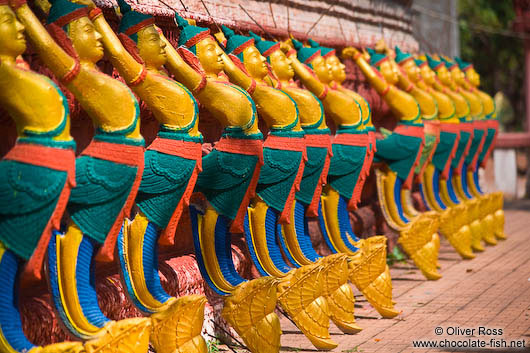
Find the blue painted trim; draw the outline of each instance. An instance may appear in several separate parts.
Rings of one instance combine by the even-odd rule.
[[[401,193],[402,181],[399,177],[396,177],[396,181],[394,185],[394,199],[395,199],[399,217],[400,217],[403,222],[408,223],[411,221],[404,215],[402,207]]]
[[[154,313],[147,308],[143,306],[136,296],[132,284],[132,280],[126,264],[126,260],[125,255],[126,251],[125,246],[123,231],[123,225],[118,235],[117,242],[117,246],[120,266],[122,274],[122,277],[128,296],[136,307],[140,310],[146,313]]]
[[[425,206],[427,210],[427,211],[431,211],[433,209],[431,209],[426,201],[426,199],[424,189],[425,187],[423,183],[420,183],[419,188],[420,189],[420,193],[423,203]]]
[[[338,217],[339,227],[341,238],[345,245],[353,252],[357,252],[358,248],[353,245],[348,238],[346,233],[349,233],[351,238],[356,242],[360,240],[355,234],[352,228],[349,216],[349,212],[347,209],[347,203],[345,199],[341,196],[339,196],[339,201],[337,207],[337,213]]]
[[[190,213],[190,217],[192,225],[192,231],[194,242],[195,254],[200,271],[205,281],[213,291],[222,296],[228,295],[229,293],[222,290],[217,287],[212,280],[209,275],[205,265],[201,250],[199,236],[198,223],[198,219],[199,211],[195,207],[191,206],[189,207]]]
[[[453,172],[450,168],[449,173],[447,185],[448,194],[452,202],[459,204],[460,202],[458,198],[455,193],[453,184],[452,180]]]
[[[252,238],[251,233],[248,216],[248,212],[245,216],[244,222],[244,226],[245,236],[251,257],[254,264],[261,276],[268,276],[268,275],[264,268],[262,267],[255,250]]]
[[[307,259],[314,262],[321,258],[321,256],[317,254],[313,246],[308,230],[308,220],[306,214],[307,206],[302,203],[298,201],[295,201],[294,217],[296,234],[299,245],[302,252]]]
[[[321,201],[319,202],[318,211],[318,218],[321,232],[326,243],[332,253],[339,253],[339,250],[334,247],[332,242],[331,241],[327,232],[324,218],[321,207]]]
[[[14,253],[6,249],[0,260],[0,282],[3,288],[0,292],[0,330],[10,346],[15,350],[19,352],[25,352],[30,350],[35,347],[26,337],[23,331],[21,318],[18,308],[18,280],[19,260]]]
[[[435,171],[433,175],[433,181],[432,179],[433,187],[433,191],[435,198],[436,201],[440,207],[445,210],[447,207],[443,201],[440,196],[440,183],[445,181],[440,178],[440,174],[439,170],[435,169]]]
[[[481,188],[479,180],[479,168],[477,167],[473,173],[473,177],[474,183],[478,192],[481,194],[484,194],[483,190]]]
[[[462,187],[466,197],[469,199],[473,199],[473,197],[469,191],[467,181],[467,169],[468,165],[467,162],[464,162],[462,167],[461,176],[461,181]]]

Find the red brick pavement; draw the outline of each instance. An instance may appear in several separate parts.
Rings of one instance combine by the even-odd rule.
[[[332,337],[339,345],[333,352],[464,352],[515,352],[530,351],[530,201],[506,206],[506,224],[505,229],[508,239],[478,255],[475,259],[464,261],[453,251],[448,242],[442,239],[439,261],[443,278],[437,281],[426,281],[412,263],[398,264],[391,268],[396,306],[402,312],[396,319],[381,319],[360,294],[356,291],[357,305],[356,314],[358,324],[364,329],[358,335],[343,335],[332,323],[330,329]],[[458,341],[479,340],[491,345],[491,339],[505,340],[509,346],[511,340],[525,340],[526,348],[508,350],[485,348],[452,349],[432,348],[413,348],[413,340]],[[282,317],[282,352],[318,352],[291,322]],[[503,335],[478,335],[479,327],[502,329]],[[472,336],[449,334],[457,327],[461,329],[470,328],[475,330]],[[441,327],[443,332],[439,337],[435,333],[436,327]]]

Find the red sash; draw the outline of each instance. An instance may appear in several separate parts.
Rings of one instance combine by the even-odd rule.
[[[424,121],[424,133],[428,133],[436,136],[436,139],[432,148],[427,158],[416,177],[416,182],[421,184],[422,180],[422,176],[428,164],[431,162],[438,144],[439,144],[440,140],[440,136],[441,124],[439,121],[436,120],[432,121]]]
[[[464,122],[459,124],[460,130],[466,131],[466,132],[470,133],[470,136],[464,151],[458,163],[457,168],[452,172],[456,175],[460,175],[465,158],[469,152],[474,134],[474,129],[472,125],[467,122]]]
[[[498,130],[499,124],[498,120],[492,120],[494,119],[490,120],[487,120],[488,128],[495,129],[495,134],[491,143],[481,163],[481,167],[485,168],[491,154],[495,146],[497,140],[498,134]]]
[[[71,189],[75,187],[75,153],[73,149],[65,149],[34,144],[30,144],[17,142],[13,148],[8,152],[4,159],[57,170],[67,172],[67,180],[60,194],[55,208],[45,228],[31,257],[24,267],[22,278],[24,283],[28,283],[33,281],[42,279],[42,265],[52,233],[53,229],[59,229],[61,219],[65,210],[70,195]]]
[[[407,136],[421,138],[422,142],[419,148],[413,165],[410,170],[408,175],[403,184],[404,189],[411,189],[412,185],[413,177],[415,168],[419,163],[423,149],[425,144],[424,133],[423,127],[419,126],[402,125],[398,125],[393,131],[395,133]]]
[[[312,147],[327,148],[328,153],[327,154],[321,174],[319,178],[319,181],[315,189],[311,202],[308,206],[305,214],[309,217],[318,217],[318,208],[322,191],[323,185],[326,184],[328,172],[329,172],[330,160],[332,156],[332,151],[331,136],[327,134],[305,134],[305,143],[307,147]]]
[[[280,215],[279,222],[282,224],[289,224],[291,211],[296,192],[300,190],[300,183],[302,179],[305,163],[307,161],[306,146],[304,137],[288,137],[269,135],[263,144],[264,147],[281,150],[287,150],[291,151],[302,152],[302,161],[299,166],[298,171],[290,191],[283,210]]]
[[[476,121],[473,121],[474,130],[475,129],[481,130],[483,131],[483,135],[480,142],[479,146],[472,160],[472,161],[468,167],[468,170],[473,171],[475,171],[478,166],[478,159],[484,147],[485,142],[487,137],[489,124],[487,120],[480,120]]]
[[[251,198],[255,196],[255,191],[259,179],[259,175],[263,161],[263,143],[261,139],[241,139],[229,137],[223,137],[215,144],[214,148],[219,151],[237,154],[252,155],[257,156],[259,161],[254,171],[251,181],[239,208],[237,214],[230,227],[230,233],[244,233],[244,219],[248,206],[250,203]]]
[[[441,131],[452,133],[456,133],[456,138],[452,148],[448,159],[447,160],[443,170],[440,177],[444,180],[448,180],[452,160],[456,155],[457,150],[460,137],[460,123],[453,124],[455,123],[441,123]]]
[[[91,142],[81,154],[83,156],[88,156],[121,164],[137,167],[136,177],[130,192],[122,209],[116,219],[104,242],[96,256],[97,260],[103,262],[112,262],[114,259],[114,249],[118,234],[123,224],[124,218],[129,216],[140,185],[144,166],[144,146],[135,146],[92,140]]]
[[[196,165],[183,194],[166,227],[162,232],[159,239],[159,243],[163,245],[174,245],[175,241],[175,234],[184,206],[189,206],[189,201],[192,194],[199,174],[202,170],[202,144],[197,142],[178,140],[168,139],[157,136],[155,139],[147,149],[170,155],[181,157],[187,159],[196,161]]]

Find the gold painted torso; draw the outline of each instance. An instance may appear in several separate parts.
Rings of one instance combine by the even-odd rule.
[[[302,127],[309,126],[314,126],[318,124],[317,128],[322,129],[326,128],[325,119],[322,119],[324,113],[323,108],[316,96],[307,90],[299,88],[295,85],[282,85],[281,89],[288,94],[296,102],[299,112]]]
[[[438,119],[446,122],[450,119],[454,119],[457,123],[458,121],[455,115],[456,111],[455,105],[449,96],[441,92],[436,90],[429,86],[424,82],[419,81],[418,86],[422,88],[426,91],[431,95],[432,95],[436,102],[438,107]]]
[[[148,72],[144,81],[139,85],[133,88],[134,90],[149,107],[150,110],[158,121],[163,125],[171,129],[184,131],[188,131],[193,136],[201,135],[198,131],[198,121],[196,118],[198,113],[196,104],[194,99],[190,92],[180,83],[158,73]]]
[[[82,66],[81,70],[72,82],[67,85],[68,89],[74,94],[76,98],[98,128],[105,132],[113,132],[126,130],[136,123],[138,117],[139,111],[138,103],[132,93],[126,85],[111,77],[94,69],[86,68]],[[139,130],[139,124],[136,124],[135,130],[127,134],[128,137],[137,138],[141,137]]]
[[[471,118],[475,120],[483,118],[483,106],[480,97],[472,92],[462,88],[460,88],[460,92],[462,95],[467,101],[469,105],[470,109],[470,114]]]
[[[392,85],[389,88],[388,93],[382,97],[389,106],[394,115],[401,121],[413,122],[417,123],[421,123],[420,108],[418,103],[415,98],[411,95],[398,89],[398,88]]]
[[[361,107],[357,101],[349,95],[338,90],[334,89],[328,87],[328,92],[326,96],[322,101],[327,115],[331,117],[338,126],[358,126],[362,124],[362,118]]]
[[[450,89],[446,87],[439,83],[434,86],[436,90],[445,94],[452,100],[455,106],[456,112],[456,117],[460,119],[468,117],[470,113],[470,108],[468,103],[465,99],[461,94]]]
[[[415,98],[419,105],[421,113],[422,119],[431,120],[436,119],[438,113],[438,109],[437,104],[433,96],[424,90],[415,85],[414,85],[409,93]]]
[[[361,109],[361,114],[363,121],[363,125],[368,126],[372,126],[371,119],[371,111],[368,102],[361,95],[356,92],[343,87],[342,85],[338,84],[337,84],[336,88],[342,92],[348,95],[354,99],[359,105]]]
[[[255,90],[252,94],[259,116],[264,119],[269,128],[278,128],[291,127],[295,130],[301,130],[300,123],[298,119],[298,113],[297,106],[294,100],[287,94],[278,89],[269,86],[262,83],[258,83]]]
[[[478,89],[475,89],[474,92],[478,95],[482,102],[483,106],[483,114],[487,117],[493,115],[492,117],[495,117],[495,104],[493,98],[488,94]]]
[[[23,138],[26,132],[41,134],[52,132],[55,140],[69,141],[72,139],[70,135],[70,123],[66,108],[68,104],[64,96],[52,81],[41,75],[27,70],[18,68],[14,65],[0,64],[0,100],[16,124],[18,136]],[[64,128],[60,129],[62,124],[65,124]]]
[[[215,118],[226,128],[239,128],[248,133],[255,133],[259,131],[253,108],[252,100],[246,91],[237,86],[232,84],[222,77],[209,77],[205,88],[197,94],[198,99]]]

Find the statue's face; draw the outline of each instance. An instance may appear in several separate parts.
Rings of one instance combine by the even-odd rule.
[[[429,85],[433,85],[435,82],[435,75],[436,75],[432,69],[427,65],[424,65],[420,68],[421,76],[425,82]]]
[[[398,81],[398,73],[394,67],[390,62],[390,61],[386,60],[379,66],[379,70],[385,79],[388,84],[396,84]]]
[[[294,77],[294,71],[291,64],[291,60],[280,50],[276,50],[269,56],[272,69],[276,76],[281,80],[285,80],[287,81]]]
[[[266,64],[266,60],[261,54],[257,48],[253,44],[243,50],[243,59],[245,67],[251,76],[256,79],[263,79],[268,73],[268,69]]]
[[[331,73],[332,79],[338,83],[341,83],[345,81],[346,77],[345,66],[339,59],[336,55],[332,55],[326,58],[326,62],[331,68]]]
[[[86,61],[94,63],[102,59],[104,52],[103,46],[101,42],[102,35],[95,29],[94,25],[88,17],[84,16],[69,23],[68,28],[68,34],[72,42],[74,48],[79,56],[81,61]]]
[[[441,83],[445,85],[449,85],[452,83],[451,76],[449,72],[445,66],[440,66],[442,67],[438,68],[436,72],[437,76],[441,82]]]
[[[465,73],[466,76],[468,80],[472,85],[476,87],[480,86],[480,76],[475,70],[472,66],[471,68],[467,69]]]
[[[160,37],[159,33],[153,25],[151,25],[144,28],[137,32],[138,37],[138,41],[137,45],[139,52],[140,57],[142,58],[147,66],[153,67],[157,69],[164,65],[167,61],[167,57],[165,49],[166,45],[164,41]]]
[[[313,59],[311,63],[313,67],[313,69],[318,78],[322,83],[326,84],[332,81],[331,70],[331,68],[323,57],[319,55],[314,59]]]
[[[455,82],[460,85],[464,83],[465,74],[455,65],[450,71],[451,77],[453,80]]]
[[[421,77],[420,71],[416,64],[415,65],[414,61],[409,59],[410,60],[405,61],[401,66],[405,71],[409,79],[414,83],[419,81]]]
[[[199,42],[196,46],[197,56],[202,67],[207,74],[212,74],[216,75],[220,73],[224,68],[224,64],[222,58],[223,51],[219,47],[217,43],[211,38],[207,37]]]
[[[0,8],[0,56],[6,56],[14,58],[23,53],[26,49],[26,41],[24,35],[24,27],[17,19],[13,11],[6,5],[2,5]]]

